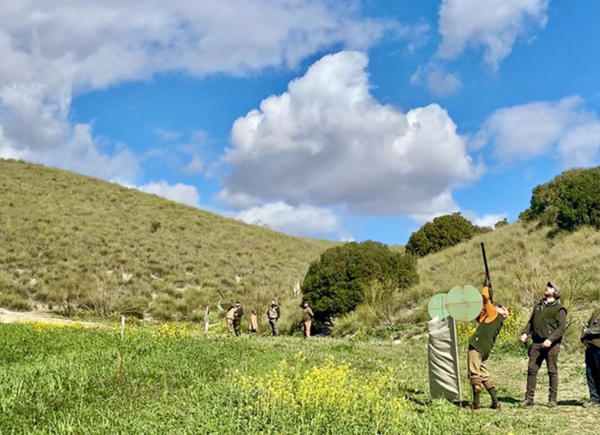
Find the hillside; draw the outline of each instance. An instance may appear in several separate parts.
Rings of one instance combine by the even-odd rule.
[[[249,308],[266,306],[272,297],[278,297],[289,310],[283,310],[284,314],[294,311],[301,296],[292,294],[295,282],[302,279],[310,262],[334,243],[325,241],[293,237],[193,208],[114,184],[64,171],[16,161],[0,160],[0,306],[25,310],[37,306],[63,311],[80,307],[102,316],[122,311],[140,316],[150,314],[153,318],[180,320],[201,316],[206,305],[216,306],[223,292],[223,303],[239,298]]]
[[[518,222],[474,237],[453,247],[419,258],[418,263],[419,283],[408,289],[388,292],[380,285],[374,284],[366,289],[366,303],[359,305],[355,311],[337,319],[334,329],[334,335],[341,336],[366,334],[381,337],[399,337],[422,334],[424,327],[424,322],[428,321],[427,304],[432,295],[439,293],[445,293],[454,286],[468,284],[480,287],[484,278],[484,268],[481,254],[480,241],[485,243],[496,301],[509,307],[512,314],[511,327],[502,330],[508,340],[513,342],[526,321],[532,306],[541,298],[546,283],[549,279],[560,289],[562,302],[568,309],[571,326],[568,330],[567,343],[577,346],[581,323],[590,315],[592,307],[600,305],[600,232],[590,227],[584,227],[573,233],[563,232],[552,238],[548,237],[549,227],[538,228],[535,222],[529,223]],[[468,337],[471,325],[460,323],[465,331],[458,331]]]
[[[516,311],[527,311],[540,298],[546,282],[550,279],[560,290],[563,303],[569,308],[575,329],[579,329],[579,319],[588,313],[591,304],[600,304],[600,232],[589,227],[583,228],[573,233],[562,233],[553,238],[547,237],[549,228],[536,228],[535,224],[517,223],[501,227],[492,232],[477,236],[456,246],[419,259],[420,283],[403,294],[397,303],[401,311],[398,315],[402,321],[427,320],[426,303],[433,294],[445,292],[455,285],[468,283],[478,286],[483,282],[484,268],[481,254],[480,241],[485,243],[496,300]]]

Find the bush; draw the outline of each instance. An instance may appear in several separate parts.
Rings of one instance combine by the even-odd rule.
[[[507,218],[505,218],[495,223],[494,228],[497,229],[508,225],[508,221]]]
[[[302,292],[304,296],[311,304],[317,320],[328,321],[331,316],[347,313],[355,309],[364,297],[364,286],[375,280],[391,284],[395,290],[408,287],[418,282],[418,275],[416,271],[416,260],[409,255],[393,252],[384,244],[371,241],[360,243],[354,242],[326,250],[319,259],[311,264],[302,284]]]
[[[589,225],[600,230],[600,167],[585,169],[574,169],[564,172],[546,184],[536,186],[533,190],[531,200],[530,207],[520,215],[520,219],[526,221],[537,220],[540,225],[548,225],[554,228],[553,234],[559,231],[573,231],[582,226]]]
[[[31,302],[17,294],[10,294],[2,293],[0,296],[0,306],[5,307],[12,310],[21,311],[28,311],[32,309],[32,305]]]
[[[411,235],[406,246],[406,250],[417,257],[421,257],[431,253],[437,252],[446,247],[454,246],[463,241],[471,238],[483,230],[475,225],[458,213],[448,215],[442,216],[436,218],[431,222],[426,223],[416,232]]]

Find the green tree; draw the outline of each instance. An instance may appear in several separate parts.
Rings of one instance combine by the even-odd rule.
[[[507,218],[505,218],[501,220],[496,222],[494,226],[495,229],[502,228],[500,227],[506,226],[508,225],[508,221]]]
[[[367,241],[360,243],[353,242],[329,249],[323,253],[319,259],[311,264],[302,284],[302,292],[305,298],[309,301],[318,320],[327,320],[331,316],[350,312],[363,300],[363,286],[374,280],[390,282],[397,289],[406,288],[418,282],[418,275],[416,269],[416,261],[412,256],[391,251],[388,246],[377,242]]]
[[[550,234],[554,234],[558,231],[573,231],[582,226],[587,225],[600,229],[600,166],[588,169],[572,169],[562,173],[546,184],[536,186],[533,190],[529,208],[519,215],[521,220],[528,221],[537,220],[540,225],[547,225],[555,228]]]
[[[489,229],[480,228],[474,225],[459,213],[452,214],[438,217],[425,224],[417,231],[412,234],[407,243],[406,248],[407,252],[419,257],[438,251],[446,247],[453,246],[463,241],[471,238],[478,233],[489,231]]]

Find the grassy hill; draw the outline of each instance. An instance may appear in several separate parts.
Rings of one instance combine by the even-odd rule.
[[[292,292],[295,282],[303,279],[309,264],[334,242],[292,237],[223,217],[117,185],[63,171],[15,161],[0,160],[0,307],[26,310],[36,306],[65,312],[78,306],[98,315],[125,312],[166,320],[200,319],[207,304],[214,308],[224,294],[223,303],[239,298],[248,309],[263,310],[274,295],[283,303],[283,328],[296,319],[300,296]],[[589,228],[548,238],[548,228],[537,228],[535,223],[516,223],[476,237],[459,245],[419,259],[420,284],[388,298],[377,288],[369,289],[368,302],[336,323],[340,335],[384,327],[384,332],[398,324],[418,324],[427,320],[426,305],[429,298],[458,284],[480,284],[484,275],[479,242],[485,242],[497,300],[514,309],[519,321],[539,297],[546,280],[558,285],[575,325],[588,313],[590,306],[600,302],[600,231]]]
[[[418,260],[419,284],[386,299],[378,288],[369,289],[369,303],[358,307],[356,311],[338,320],[336,333],[343,335],[378,330],[383,326],[386,330],[394,329],[395,324],[416,325],[422,331],[422,322],[428,321],[427,302],[432,295],[446,292],[455,285],[471,284],[480,287],[484,277],[484,268],[481,254],[480,241],[485,243],[496,301],[509,307],[513,313],[514,335],[522,327],[534,303],[541,298],[546,283],[549,279],[560,289],[562,302],[569,310],[569,317],[573,326],[568,330],[572,343],[578,342],[579,327],[594,306],[600,306],[600,232],[588,226],[572,233],[561,233],[551,239],[547,235],[549,231],[548,227],[537,228],[535,224],[518,223],[503,226],[494,231],[477,236],[456,246],[423,257]]]
[[[303,278],[309,263],[334,243],[325,241],[293,237],[193,208],[114,184],[64,171],[16,161],[0,160],[0,307],[26,310],[35,307],[66,310],[82,307],[101,316],[123,311],[139,315],[147,314],[160,319],[191,319],[202,314],[206,305],[215,306],[223,293],[223,303],[239,299],[248,307],[265,307],[272,297],[278,297],[284,305],[283,315],[296,311],[300,296],[291,294],[295,282]]]

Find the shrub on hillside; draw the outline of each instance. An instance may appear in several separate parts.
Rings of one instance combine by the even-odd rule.
[[[494,225],[494,228],[497,229],[508,225],[508,221],[507,218],[505,218],[501,220],[496,222]]]
[[[520,215],[520,219],[527,221],[537,220],[542,225],[548,225],[557,230],[573,231],[582,226],[589,225],[600,230],[600,166],[588,169],[573,169],[562,173],[549,182],[535,187],[532,193],[530,207]]]
[[[432,222],[428,222],[411,235],[406,246],[406,251],[418,257],[421,257],[431,253],[439,251],[444,248],[456,245],[461,242],[469,239],[481,232],[486,231],[474,225],[459,213],[455,213],[434,218]]]
[[[30,311],[33,307],[30,301],[29,301],[18,294],[0,293],[0,307],[4,307],[8,309],[19,311]]]
[[[363,287],[374,280],[390,283],[396,289],[406,288],[418,282],[418,275],[416,271],[416,260],[409,255],[397,253],[390,250],[388,246],[377,242],[367,241],[360,243],[352,242],[341,246],[332,248],[324,252],[319,259],[311,264],[302,284],[302,292],[305,298],[309,301],[318,320],[327,320],[332,316],[347,313],[355,309],[364,297]]]

